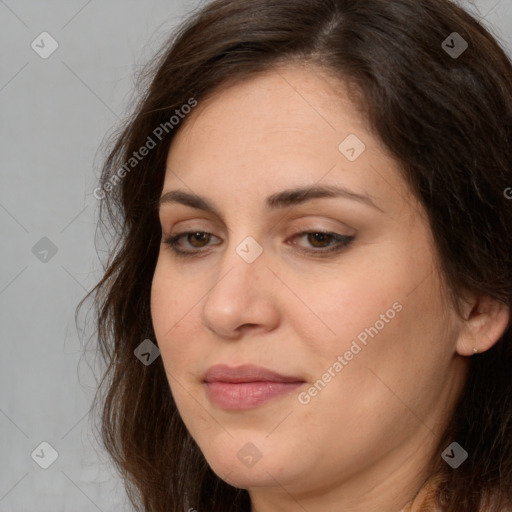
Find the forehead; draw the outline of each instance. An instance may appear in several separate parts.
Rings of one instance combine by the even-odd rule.
[[[351,100],[352,90],[342,81],[329,76],[316,66],[287,66],[256,74],[216,91],[198,105],[182,124],[174,140],[174,146],[192,130],[197,143],[211,145],[228,132],[231,136],[229,140],[223,139],[225,144],[238,144],[251,141],[251,136],[259,137],[263,134],[280,133],[278,141],[287,139],[286,133],[290,133],[290,140],[294,140],[293,134],[307,133],[338,140],[349,128],[364,135],[369,130],[365,120]],[[274,141],[276,137],[268,136],[268,143]]]
[[[264,188],[268,193],[293,186],[321,183],[344,186],[360,192],[364,187],[372,197],[382,184],[384,172],[393,176],[384,176],[384,181],[395,182],[391,188],[403,187],[394,170],[396,164],[378,139],[369,129],[366,121],[352,101],[352,93],[341,80],[322,74],[319,68],[308,66],[287,66],[253,76],[220,90],[201,102],[182,123],[171,144],[168,156],[164,190],[184,186],[197,193],[213,193],[215,189],[256,194]]]

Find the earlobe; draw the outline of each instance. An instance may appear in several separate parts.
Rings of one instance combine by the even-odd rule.
[[[490,349],[501,337],[509,324],[510,318],[510,311],[509,306],[498,300],[487,296],[477,296],[469,303],[464,315],[463,328],[459,336],[456,347],[457,353],[464,356],[470,356],[484,352]]]

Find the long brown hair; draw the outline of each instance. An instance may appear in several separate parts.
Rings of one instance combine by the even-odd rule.
[[[162,189],[169,143],[181,126],[168,120],[191,99],[200,102],[223,86],[282,63],[314,62],[355,88],[354,100],[372,128],[396,160],[411,191],[423,203],[441,260],[443,275],[452,293],[455,308],[464,289],[482,292],[510,305],[512,293],[512,200],[512,123],[512,64],[496,39],[474,17],[450,0],[216,0],[193,12],[163,48],[141,78],[141,99],[109,150],[96,196],[101,198],[101,223],[113,227],[115,239],[101,280],[88,295],[94,295],[98,346],[106,368],[94,402],[101,407],[101,439],[126,483],[127,494],[137,510],[179,512],[189,510],[220,512],[249,510],[249,492],[230,486],[214,474],[181,420],[171,394],[161,358],[146,366],[133,353],[145,338],[156,342],[150,315],[150,288],[161,241],[157,205]],[[438,504],[450,512],[474,512],[492,497],[500,499],[489,510],[497,512],[512,502],[512,337],[510,324],[502,337],[489,351],[472,357],[468,382],[432,461],[432,474],[440,479]],[[442,449],[455,440],[469,453],[469,458],[455,470],[441,459]],[[127,167],[135,151],[148,144],[149,136],[155,144],[144,157]],[[459,55],[453,53],[454,39],[468,47]]]

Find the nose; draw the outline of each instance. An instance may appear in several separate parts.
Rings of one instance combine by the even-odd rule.
[[[276,290],[279,285],[279,281],[267,265],[268,259],[264,251],[252,262],[243,258],[231,243],[222,256],[216,281],[212,284],[202,304],[202,323],[210,330],[220,337],[231,339],[237,339],[249,331],[259,331],[266,332],[273,329],[277,326],[279,318]]]

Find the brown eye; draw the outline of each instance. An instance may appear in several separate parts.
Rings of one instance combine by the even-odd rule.
[[[315,255],[319,256],[338,253],[350,245],[354,237],[333,233],[318,231],[306,231],[297,234],[292,238],[302,238],[307,237],[307,243],[310,248],[306,248],[296,242],[292,242],[298,249],[299,252],[310,255]],[[212,244],[209,243],[214,235],[207,232],[183,232],[167,238],[161,242],[168,245],[177,256],[184,257],[204,256],[207,252],[200,250]],[[181,239],[187,241],[184,247]]]
[[[197,232],[195,233],[190,233],[186,235],[187,241],[194,247],[200,248],[204,246],[200,244],[205,241],[208,242],[210,239],[211,234],[203,232]],[[198,246],[195,242],[199,242]]]
[[[328,242],[333,239],[333,236],[327,233],[319,232],[313,232],[307,234],[308,242],[314,247],[320,248],[329,246],[329,244],[325,245],[326,241]]]
[[[165,239],[162,242],[170,247],[177,256],[192,256],[196,253],[204,252],[198,249],[207,247],[213,235],[207,232],[183,232]],[[183,238],[186,242],[184,248],[181,242]],[[198,250],[192,250],[197,248]]]
[[[302,238],[306,237],[307,244],[310,248],[306,248],[294,241],[292,243],[298,247],[300,252],[307,254],[322,256],[322,255],[333,254],[340,252],[347,247],[348,247],[355,237],[353,236],[339,235],[341,234],[319,231],[307,231],[296,234],[294,238]]]

